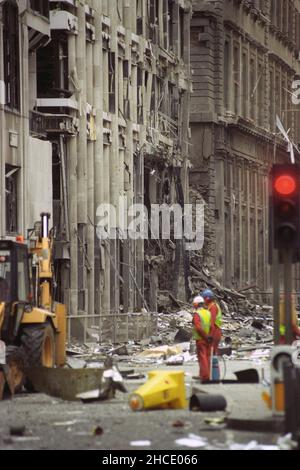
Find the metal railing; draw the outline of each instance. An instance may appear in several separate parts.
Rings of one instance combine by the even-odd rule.
[[[76,122],[73,117],[66,114],[60,114],[42,113],[35,111],[30,111],[30,132],[35,135],[44,136],[50,134],[61,134],[76,135],[78,131],[78,126],[77,128]]]
[[[157,334],[158,326],[158,316],[157,312],[133,313],[110,312],[105,314],[95,315],[80,314],[67,317],[67,339],[69,343],[74,337],[73,331],[77,330],[75,323],[80,322],[83,332],[83,337],[81,338],[86,344],[89,334],[88,330],[91,329],[99,336],[99,341],[94,342],[104,343],[111,342],[114,344],[121,343],[126,343],[129,341],[139,341],[141,340]]]
[[[30,133],[34,135],[43,136],[45,135],[45,123],[43,114],[35,111],[30,111],[29,116],[29,123]]]

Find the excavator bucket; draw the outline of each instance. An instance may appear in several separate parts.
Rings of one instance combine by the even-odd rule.
[[[71,401],[75,401],[80,399],[76,396],[90,390],[101,389],[102,383],[102,379],[105,369],[94,369],[90,368],[80,369],[54,368],[34,367],[36,368],[25,368],[25,375],[32,385],[34,389],[38,392],[44,393],[51,396]]]

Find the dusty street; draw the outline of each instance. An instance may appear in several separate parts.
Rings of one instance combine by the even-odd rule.
[[[128,406],[128,395],[117,392],[116,399],[90,404],[83,404],[79,402],[67,402],[41,394],[25,394],[17,396],[11,401],[0,402],[0,449],[54,449],[87,450],[93,449],[112,450],[132,450],[136,449],[159,450],[180,450],[193,451],[193,449],[177,444],[176,440],[195,434],[205,439],[204,449],[228,448],[234,444],[247,444],[254,440],[261,444],[277,444],[278,434],[235,431],[225,428],[217,429],[204,422],[208,416],[224,416],[224,413],[195,413],[188,410],[170,410],[133,413]],[[234,385],[235,389],[225,390],[227,386],[218,385],[219,391],[225,394],[228,404],[228,412],[245,415],[247,406],[251,414],[262,415],[265,411],[265,406],[259,398],[261,393],[261,385]],[[197,384],[191,377],[197,373],[197,363],[185,364],[187,397],[189,397],[191,388]],[[227,378],[233,378],[232,371],[252,367],[253,363],[241,361],[229,361],[228,366]],[[24,436],[10,436],[11,427],[26,425]],[[135,390],[144,380],[126,380],[125,384],[129,392]],[[132,446],[132,441],[148,440],[151,444],[140,447]],[[154,368],[150,366],[134,368],[137,371],[146,372]],[[267,370],[267,363],[257,366],[261,376],[263,366]],[[182,366],[167,369],[182,370]],[[127,365],[123,363],[120,368],[125,369]]]

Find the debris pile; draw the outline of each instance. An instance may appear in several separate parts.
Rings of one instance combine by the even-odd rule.
[[[100,343],[91,343],[79,344],[74,342],[67,350],[68,356],[67,365],[71,368],[91,368],[103,367],[107,358],[114,359],[118,362],[129,361],[136,363],[164,363],[170,365],[179,365],[189,361],[196,361],[196,356],[192,352],[192,307],[186,304],[186,308],[175,312],[157,313],[157,328],[155,334],[139,341],[129,341],[124,344]],[[230,304],[224,300],[225,296],[220,301],[223,313],[223,323],[222,327],[223,339],[220,349],[221,355],[230,356],[234,359],[248,359],[257,361],[268,358],[270,349],[273,343],[273,324],[272,307],[266,306],[252,305],[248,301],[244,301],[244,306],[248,303],[251,307],[247,311],[240,309],[230,311]]]

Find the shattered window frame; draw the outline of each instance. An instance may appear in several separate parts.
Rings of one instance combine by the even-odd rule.
[[[3,57],[4,71],[5,93],[5,105],[6,107],[20,111],[20,80],[19,41],[19,11],[16,2],[12,0],[6,0],[2,7],[3,15]]]

